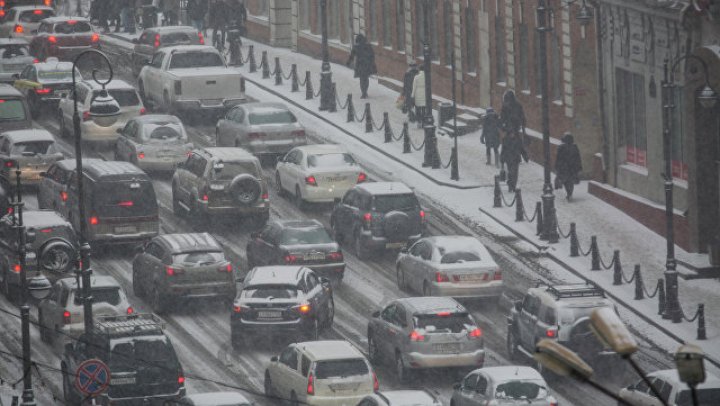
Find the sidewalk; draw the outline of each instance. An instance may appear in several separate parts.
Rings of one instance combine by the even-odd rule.
[[[422,169],[423,151],[402,154],[402,141],[383,143],[383,131],[376,131],[366,134],[364,123],[346,123],[347,111],[339,108],[336,113],[318,112],[319,98],[305,100],[305,87],[293,93],[288,78],[291,64],[296,63],[300,82],[304,81],[306,69],[311,71],[311,81],[316,94],[319,89],[320,60],[285,49],[278,49],[244,39],[243,57],[248,58],[248,45],[254,45],[256,63],[260,67],[262,51],[267,51],[270,71],[274,71],[274,57],[279,57],[284,77],[282,85],[275,86],[274,78],[262,79],[262,68],[251,74],[247,63],[240,69],[248,80],[248,92],[255,92],[252,83],[312,115],[335,128],[337,132],[317,134],[320,138],[348,145],[363,163],[371,162],[390,176],[401,180],[470,226],[479,226],[498,236],[518,235],[537,249],[565,266],[555,277],[562,280],[575,280],[579,277],[594,281],[618,301],[634,309],[634,314],[622,315],[641,333],[669,352],[674,352],[678,345],[676,341],[657,334],[657,328],[682,341],[697,342],[712,359],[720,361],[720,299],[717,280],[679,280],[679,295],[682,308],[687,317],[692,317],[699,303],[704,303],[708,340],[696,341],[697,322],[673,324],[657,315],[658,299],[634,300],[634,285],[613,286],[613,270],[591,271],[590,257],[570,257],[570,241],[563,237],[558,244],[550,245],[536,237],[536,223],[515,222],[515,208],[493,208],[493,180],[498,171],[495,167],[485,165],[485,147],[479,143],[479,131],[458,138],[460,182],[450,181],[450,169]],[[576,222],[581,251],[588,251],[591,235],[597,236],[599,251],[605,265],[611,262],[613,250],[619,250],[625,276],[631,277],[634,264],[640,264],[642,276],[647,290],[652,293],[665,268],[665,239],[645,227],[615,208],[587,193],[587,181],[577,186],[573,202],[566,202],[563,190],[556,197],[558,223],[563,234],[568,232],[570,222]],[[376,125],[382,125],[383,112],[387,112],[394,136],[399,137],[406,117],[394,104],[399,93],[377,84],[377,78],[371,79],[368,101],[359,99],[359,85],[350,68],[336,64],[331,65],[339,101],[344,104],[348,93],[352,93],[357,117],[362,115],[365,101],[369,102]],[[527,215],[531,217],[542,192],[543,167],[532,162],[521,165],[519,182]],[[687,253],[676,246],[676,258],[697,266],[707,266],[706,256]],[[438,135],[438,147],[443,165],[448,164],[453,141],[450,137]],[[424,133],[410,122],[409,129],[412,144],[420,146]],[[104,39],[116,43],[127,42],[131,37],[127,35],[106,35]],[[514,198],[503,183],[502,188],[508,203]],[[540,142],[538,132],[528,130],[533,142]],[[570,267],[575,277],[567,277]],[[652,328],[639,326],[649,324]]]

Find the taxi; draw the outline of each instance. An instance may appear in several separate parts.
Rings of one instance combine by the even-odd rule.
[[[13,86],[26,96],[32,115],[36,117],[45,110],[53,111],[57,105],[58,101],[69,93],[72,87],[72,63],[59,61],[55,58],[50,58],[45,62],[36,63],[26,66],[16,78]],[[76,81],[80,82],[82,78],[79,72],[76,71]]]

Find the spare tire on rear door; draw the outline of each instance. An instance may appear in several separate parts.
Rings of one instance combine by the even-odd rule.
[[[569,347],[584,359],[592,364],[599,353],[605,350],[605,346],[601,343],[592,329],[590,320],[587,316],[579,319],[572,325],[569,336]]]
[[[45,243],[38,251],[38,265],[41,270],[61,274],[71,271],[77,258],[77,250],[68,242],[62,239],[54,239]]]
[[[407,239],[410,234],[410,218],[406,213],[399,211],[391,211],[385,215],[383,228],[386,238],[390,241],[403,241]]]
[[[229,188],[229,192],[232,198],[242,205],[247,206],[254,204],[260,197],[262,190],[260,180],[249,174],[243,174],[235,177],[232,181]]]

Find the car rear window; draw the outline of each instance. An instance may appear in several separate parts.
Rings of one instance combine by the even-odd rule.
[[[0,99],[0,121],[15,121],[26,120],[26,117],[24,105],[21,100],[17,99],[4,100]]]
[[[362,375],[366,375],[370,372],[367,363],[362,359],[346,359],[344,360],[333,360],[317,362],[315,367],[314,376],[317,379],[340,378]]]
[[[96,184],[94,192],[95,202],[95,209],[98,215],[106,217],[120,217],[153,216],[158,213],[156,196],[151,182],[147,181],[122,181],[118,182],[100,182]]]
[[[496,398],[501,399],[508,399],[527,400],[529,404],[531,399],[542,399],[547,397],[547,389],[543,384],[543,382],[516,380],[499,384],[495,390]]]
[[[121,296],[118,287],[109,287],[107,288],[92,288],[93,303],[106,303],[115,306],[119,305],[121,301]],[[82,302],[80,297],[77,291],[75,291],[75,298],[74,300],[76,304],[81,304]]]
[[[11,154],[16,155],[24,155],[51,154],[56,152],[55,145],[54,141],[34,141],[32,142],[22,142],[14,144],[12,150]]]
[[[132,106],[136,106],[140,104],[139,98],[135,90],[131,89],[111,89],[107,91],[118,103],[122,107]],[[97,97],[100,93],[100,89],[93,92],[93,98]]]
[[[286,245],[311,244],[322,244],[331,243],[332,241],[325,229],[321,227],[306,227],[302,228],[288,228],[282,231],[280,239],[280,243]]]
[[[272,284],[274,285],[255,285],[249,286],[243,289],[242,296],[243,298],[264,299],[295,299],[298,295],[298,286],[290,285]]]
[[[11,58],[21,56],[26,56],[30,55],[29,51],[27,46],[19,45],[6,45],[0,47],[0,58]]]
[[[230,180],[241,174],[250,174],[258,178],[261,177],[254,161],[247,161],[245,162],[223,162],[221,168],[216,166],[213,172],[213,179],[218,180]]]
[[[380,195],[374,197],[373,206],[376,211],[385,213],[396,210],[406,210],[419,207],[418,201],[414,194],[399,194],[397,195]]]
[[[163,124],[145,124],[143,127],[143,134],[145,139],[151,141],[185,141],[186,138],[183,136],[183,132],[180,124],[174,123],[167,123]]]
[[[78,21],[70,20],[72,21],[59,23],[54,26],[55,33],[62,34],[84,33],[88,33],[92,31],[91,25],[86,22]]]
[[[186,264],[203,265],[217,263],[225,260],[223,252],[217,251],[209,251],[205,252],[198,252],[182,253],[173,255],[173,263],[178,264]]]
[[[46,18],[51,17],[55,15],[53,11],[49,10],[36,9],[34,10],[29,10],[21,12],[19,16],[19,22],[26,23],[38,23],[42,20]]]
[[[108,364],[112,371],[134,371],[151,367],[166,369],[170,369],[169,373],[173,373],[178,364],[176,356],[170,344],[164,338],[151,340],[147,339],[119,342],[112,346]]]
[[[220,55],[209,52],[187,52],[185,53],[177,53],[173,55],[169,67],[170,70],[175,69],[194,68],[211,67],[225,67]]]
[[[280,124],[288,124],[297,122],[296,118],[291,112],[287,111],[277,110],[272,111],[267,111],[250,113],[248,120],[251,125]]]
[[[468,262],[473,262],[480,261],[480,257],[477,252],[461,251],[456,251],[452,252],[446,253],[441,257],[441,264],[452,264]]]
[[[185,32],[176,32],[172,33],[165,34],[161,36],[161,43],[165,46],[179,45],[188,44],[200,44],[199,37],[196,32],[193,34]]]
[[[331,167],[346,166],[357,165],[351,154],[343,153],[332,153],[330,154],[317,154],[308,156],[307,161],[309,167]]]
[[[424,314],[414,315],[413,319],[415,328],[425,330],[426,333],[459,333],[463,331],[469,331],[476,325],[467,313],[458,313],[440,312],[436,314]]]
[[[706,406],[717,405],[718,399],[720,399],[720,388],[701,388],[696,390],[698,401],[698,406]],[[679,406],[693,406],[691,391],[687,390],[683,390],[678,393],[676,405]]]

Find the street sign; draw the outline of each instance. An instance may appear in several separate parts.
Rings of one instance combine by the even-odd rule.
[[[98,395],[106,390],[110,383],[111,375],[108,366],[103,362],[97,359],[90,359],[80,364],[76,371],[75,386],[83,394],[90,396]]]

